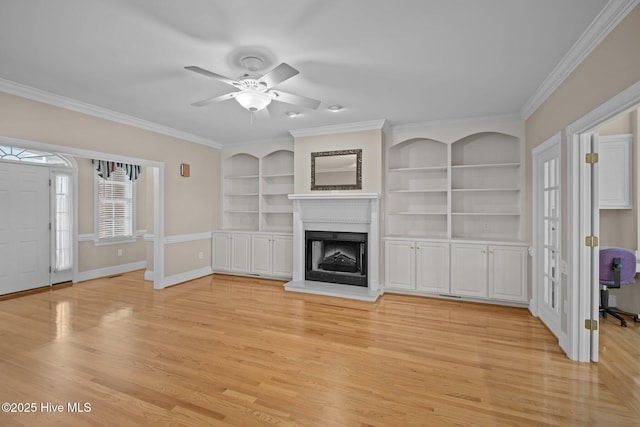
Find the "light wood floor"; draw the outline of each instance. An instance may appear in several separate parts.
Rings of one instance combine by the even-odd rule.
[[[97,425],[354,426],[436,426],[440,425],[521,426],[533,425],[582,426],[640,425],[640,325],[630,322],[627,329],[607,320],[601,327],[601,364],[584,364],[568,361],[547,329],[524,309],[386,294],[376,304],[282,291],[281,282],[215,275],[156,292],[144,279],[141,271],[87,282],[66,288],[0,302],[0,402],[35,402],[38,413],[0,413],[0,425]],[[91,412],[68,413],[67,402],[90,403]],[[64,404],[64,413],[43,413],[41,403]]]

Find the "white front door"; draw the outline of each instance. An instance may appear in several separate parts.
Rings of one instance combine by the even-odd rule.
[[[49,169],[45,167],[0,162],[0,295],[46,286],[50,285],[49,238]]]
[[[534,153],[535,181],[534,197],[536,202],[535,247],[536,262],[535,266],[534,283],[538,315],[556,337],[561,338],[562,332],[562,324],[561,320],[563,295],[563,280],[560,268],[561,241],[560,234],[561,214],[560,216],[561,184],[560,161],[560,137],[548,140],[543,149]]]

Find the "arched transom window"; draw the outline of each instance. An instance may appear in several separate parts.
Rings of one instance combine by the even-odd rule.
[[[57,154],[43,151],[9,146],[0,145],[0,160],[34,163],[40,164],[59,165],[70,166],[69,162]]]

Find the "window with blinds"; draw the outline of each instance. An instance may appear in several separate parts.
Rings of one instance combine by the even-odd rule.
[[[98,198],[97,217],[97,222],[98,236],[99,240],[110,240],[129,239],[133,237],[134,231],[134,183],[128,178],[123,169],[118,168],[106,179],[97,176],[97,192]]]

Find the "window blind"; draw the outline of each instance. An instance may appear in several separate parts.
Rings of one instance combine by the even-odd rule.
[[[133,183],[122,168],[118,168],[110,174],[108,179],[102,178],[98,178],[98,230],[100,239],[105,239],[129,237],[133,237]]]

